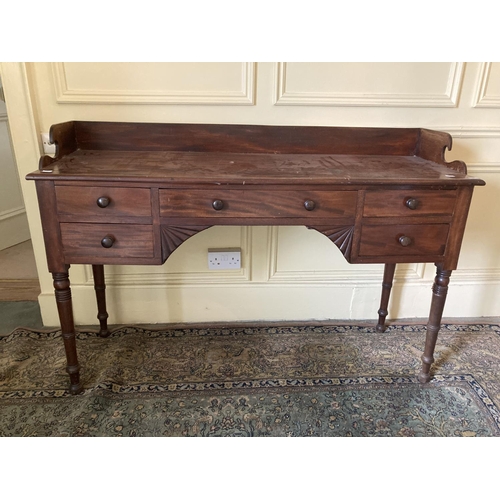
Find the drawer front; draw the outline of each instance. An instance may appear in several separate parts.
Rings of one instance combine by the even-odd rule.
[[[59,215],[65,216],[86,217],[98,217],[105,221],[107,217],[115,216],[151,216],[151,203],[150,190],[143,188],[88,187],[56,186],[56,190],[57,208]]]
[[[396,256],[409,255],[422,256],[427,255],[434,256],[443,255],[445,250],[449,229],[449,224],[407,224],[403,225],[367,225],[362,227],[359,251],[359,256]]]
[[[428,215],[451,215],[453,214],[457,192],[456,190],[383,190],[379,191],[366,191],[363,215],[367,217],[415,216]]]
[[[153,258],[154,252],[153,227],[148,225],[111,224],[61,223],[60,226],[64,253],[67,258],[76,257],[118,257],[141,258]]]
[[[274,190],[260,191],[230,189],[224,190],[203,190],[187,192],[173,189],[162,189],[160,193],[160,215],[164,217],[287,217],[353,217],[356,211],[357,191],[310,191],[306,190],[288,191]]]

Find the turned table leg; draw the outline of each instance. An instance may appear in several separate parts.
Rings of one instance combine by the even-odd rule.
[[[384,273],[382,287],[382,291],[380,307],[378,311],[379,318],[378,323],[376,327],[376,332],[384,332],[386,328],[385,323],[386,316],[388,315],[388,306],[395,270],[396,264],[392,264],[386,263],[384,269]]]
[[[76,338],[73,315],[72,302],[69,277],[68,272],[57,272],[52,274],[54,282],[55,296],[56,300],[67,361],[66,371],[68,372],[70,379],[70,394],[77,394],[81,392],[83,388],[80,381],[79,368],[76,347]]]
[[[92,265],[94,281],[94,287],[96,295],[98,311],[97,317],[100,323],[100,329],[99,334],[101,337],[105,337],[109,336],[109,332],[107,324],[108,314],[106,308],[106,297],[105,290],[106,288],[104,274],[104,265]]]
[[[436,265],[437,269],[434,285],[432,289],[433,293],[428,323],[427,328],[424,352],[422,356],[422,369],[418,378],[421,383],[425,383],[429,382],[431,378],[430,371],[431,366],[434,361],[433,356],[438,334],[441,325],[441,321],[447,294],[449,282],[452,270],[443,270],[441,265]]]

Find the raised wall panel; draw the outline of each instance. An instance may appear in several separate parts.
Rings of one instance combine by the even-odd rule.
[[[0,203],[0,214],[8,211],[15,210],[23,206],[23,202],[16,164],[11,147],[11,143],[8,124],[7,113],[0,113]]]
[[[420,63],[276,63],[276,105],[357,106],[402,107],[457,107],[465,65],[465,63]]]
[[[255,63],[221,62],[184,63],[180,62],[148,63],[144,62],[130,63],[109,63],[79,62],[77,63],[52,63],[52,70],[58,103],[115,104],[187,104],[210,105],[253,105],[255,101]]]
[[[482,63],[480,69],[478,77],[476,92],[473,105],[477,107],[497,108],[500,107],[500,63],[490,62]]]
[[[486,183],[486,187],[477,187],[474,191],[460,258],[458,269],[453,271],[451,279],[453,284],[471,286],[482,286],[500,282],[500,260],[498,252],[491,250],[500,247],[500,232],[498,228],[497,215],[500,211],[500,127],[458,126],[439,127],[435,128],[452,134],[453,141],[452,151],[446,153],[447,162],[460,159],[466,162],[468,174],[484,179]]]
[[[498,164],[500,157],[500,127],[436,127],[436,129],[450,133],[453,139],[452,150],[446,152],[445,157],[447,161],[451,161],[459,159],[465,162],[467,166],[476,165]],[[484,189],[479,187],[476,192],[481,193]]]
[[[500,226],[497,215],[500,211],[500,162],[493,162],[477,163],[468,163],[468,174],[481,178],[485,180],[487,186],[475,189],[468,218],[458,269],[454,271],[451,278],[453,283],[470,286],[475,285],[480,286],[495,283],[500,284],[500,252],[492,250],[500,248]],[[488,212],[492,216],[487,216]]]
[[[384,265],[376,264],[353,265],[346,262],[340,250],[324,235],[315,230],[300,226],[282,226],[272,228],[268,244],[268,282],[277,285],[298,285],[303,286],[323,284],[328,285],[356,285],[380,283]],[[424,263],[416,264],[401,264],[397,265],[396,279],[415,280],[422,280],[424,272]]]
[[[0,250],[10,247],[30,239],[30,235],[28,225],[16,164],[12,149],[7,114],[5,111],[5,104],[0,100]]]

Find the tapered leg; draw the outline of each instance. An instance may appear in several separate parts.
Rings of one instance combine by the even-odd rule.
[[[419,382],[424,383],[429,382],[431,378],[430,371],[431,366],[434,361],[433,356],[438,334],[441,325],[441,321],[447,294],[449,282],[452,270],[443,270],[441,265],[437,265],[437,270],[433,288],[433,293],[430,312],[427,327],[426,338],[424,352],[422,356],[422,370],[419,376]]]
[[[388,306],[395,270],[396,264],[385,264],[384,271],[380,308],[378,311],[379,318],[378,323],[376,327],[376,332],[384,332],[386,328],[385,323],[386,316],[388,315]]]
[[[70,378],[70,390],[71,394],[77,394],[81,392],[83,388],[80,382],[79,369],[76,347],[76,338],[73,315],[72,302],[69,277],[67,272],[52,273],[54,284],[55,294],[58,311],[67,360],[67,365],[66,369]]]
[[[94,281],[94,287],[96,295],[98,309],[98,313],[97,317],[100,323],[100,328],[99,335],[102,337],[107,337],[110,333],[108,329],[107,323],[108,315],[106,308],[106,297],[105,290],[106,288],[104,274],[104,269],[103,265],[92,265]]]

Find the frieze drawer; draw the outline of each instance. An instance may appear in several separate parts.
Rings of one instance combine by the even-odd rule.
[[[378,256],[402,256],[409,255],[422,257],[426,255],[433,256],[443,255],[445,250],[449,229],[449,224],[406,224],[404,225],[363,225],[361,233],[361,238],[359,250],[359,256],[363,257]]]
[[[353,191],[345,191],[275,190],[271,192],[240,189],[200,190],[187,191],[171,189],[161,189],[160,194],[160,215],[164,217],[297,217],[354,217],[356,209],[357,193]]]
[[[364,217],[418,216],[424,215],[429,216],[452,215],[453,213],[457,194],[457,190],[368,190],[366,193],[363,213]]]
[[[94,260],[101,258],[117,257],[140,258],[152,258],[154,254],[154,245],[153,228],[149,225],[107,224],[62,223],[60,225],[62,242],[64,254],[67,259],[83,257]]]
[[[68,216],[80,220],[100,218],[104,221],[113,217],[152,217],[151,205],[150,189],[140,188],[98,187],[64,186],[56,186],[57,211],[60,216]]]

